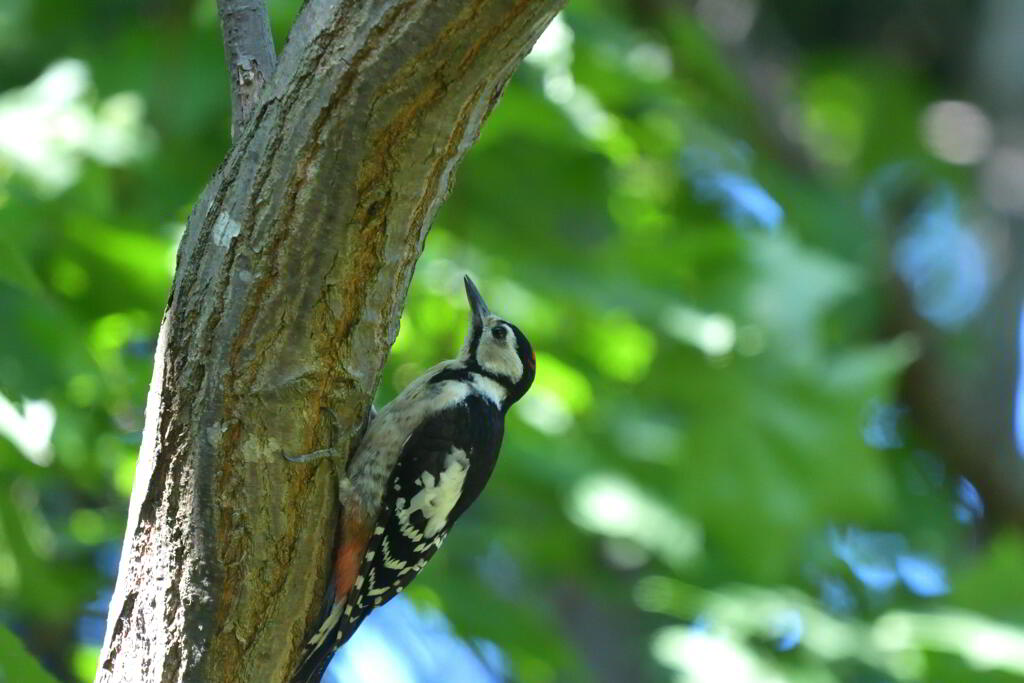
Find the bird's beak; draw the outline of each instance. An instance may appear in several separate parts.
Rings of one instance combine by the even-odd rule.
[[[464,281],[466,292],[472,314],[472,328],[479,329],[482,325],[485,318],[491,314],[478,289],[468,275],[465,275]]]

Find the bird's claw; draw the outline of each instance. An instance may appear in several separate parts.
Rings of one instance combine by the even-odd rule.
[[[323,459],[337,456],[338,452],[337,445],[339,428],[338,427],[339,420],[337,414],[332,408],[324,406],[320,409],[328,414],[330,419],[329,430],[329,442],[330,446],[309,453],[297,455],[293,455],[281,454],[285,459],[291,462],[298,463],[305,463],[314,462]]]
[[[336,448],[332,446],[328,448],[322,449],[308,453],[299,455],[292,455],[282,454],[285,459],[291,462],[298,463],[307,463],[316,461],[322,459],[336,456],[338,453]]]
[[[338,414],[331,408],[326,406],[321,409],[328,414],[330,419],[329,430],[330,434],[329,439],[330,447],[299,455],[293,455],[281,454],[285,459],[291,462],[300,463],[314,462],[318,460],[338,456],[339,452],[337,446],[340,429]],[[365,434],[367,428],[376,415],[376,409],[371,405],[363,424],[361,434]]]

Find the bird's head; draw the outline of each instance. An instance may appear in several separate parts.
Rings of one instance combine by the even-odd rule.
[[[464,281],[471,312],[469,330],[459,357],[470,369],[498,382],[507,392],[504,403],[506,408],[523,396],[530,387],[535,377],[536,365],[534,352],[529,341],[518,327],[490,312],[479,291],[471,279],[466,275]]]

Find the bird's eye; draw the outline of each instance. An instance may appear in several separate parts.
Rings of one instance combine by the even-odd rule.
[[[495,339],[500,341],[505,338],[506,334],[506,327],[498,325],[492,328],[492,335]]]

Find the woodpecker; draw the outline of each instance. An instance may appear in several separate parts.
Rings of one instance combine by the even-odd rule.
[[[526,393],[534,380],[536,364],[531,344],[517,326],[491,313],[472,280],[463,278],[471,312],[469,330],[458,356],[434,366],[411,383],[373,418],[340,480],[339,493],[342,510],[326,617],[306,644],[292,683],[317,683],[335,651],[350,638],[369,612],[393,598],[412,581],[441,545],[455,522],[478,497],[493,472],[503,438],[505,414]],[[288,459],[303,462],[313,458],[300,456]]]

